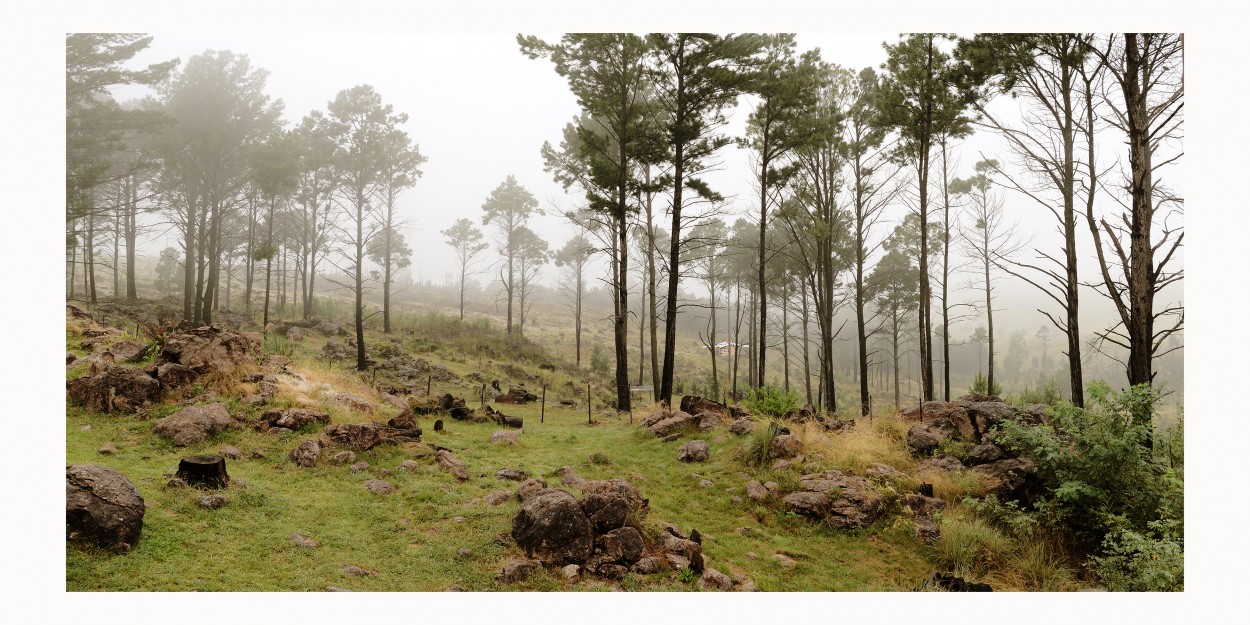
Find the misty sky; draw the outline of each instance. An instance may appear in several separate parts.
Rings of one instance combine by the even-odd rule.
[[[152,45],[134,60],[136,65],[188,58],[212,48],[247,55],[254,66],[268,70],[267,93],[284,102],[284,119],[291,125],[314,109],[323,109],[339,90],[362,84],[372,85],[386,102],[410,117],[404,127],[427,158],[422,179],[399,199],[399,212],[410,224],[404,233],[414,251],[412,279],[440,284],[454,281],[455,262],[440,232],[462,216],[480,223],[481,204],[495,187],[511,174],[537,198],[546,215],[536,216],[530,225],[557,250],[575,231],[560,213],[580,206],[584,198],[576,188],[567,193],[544,170],[539,150],[545,140],[558,145],[563,127],[579,112],[576,101],[549,61],[528,59],[520,53],[513,34],[168,34],[156,31]],[[896,42],[898,34],[797,34],[799,52],[819,47],[824,60],[855,70],[870,66],[878,69],[885,59],[882,42]],[[706,177],[726,198],[727,223],[740,216],[758,220],[758,202],[749,152],[732,145],[723,150],[719,169]],[[1046,321],[1035,308],[1055,308],[1046,298],[1017,279],[1002,280],[996,307],[1009,312],[999,320],[1003,330],[1034,329]],[[1018,222],[1021,237],[1046,250],[1056,250],[1060,241],[1048,211],[1018,193],[1004,192],[1008,222]],[[967,177],[981,156],[1010,160],[998,137],[981,129],[958,145],[953,154],[952,177]],[[1087,297],[1081,316],[1100,326],[1115,313],[1102,297]],[[141,249],[152,258],[165,246],[178,247],[176,232],[155,229]],[[743,95],[725,130],[732,136],[742,136],[753,98]],[[900,203],[887,210],[876,235],[883,238],[908,209]],[[1102,159],[1113,163],[1120,148],[1116,131],[1103,131]],[[1003,96],[992,105],[996,114],[1008,119],[1019,116],[1017,103]],[[983,321],[979,316],[951,330],[954,337],[964,337]],[[146,88],[126,88],[115,93],[120,100],[148,95]],[[1095,277],[1092,254],[1083,254],[1082,275]],[[969,289],[952,297],[953,304],[981,297]],[[1183,194],[1178,166],[1164,173]],[[546,266],[543,280],[550,285],[558,276],[553,265]],[[969,284],[969,278],[952,278],[952,289]],[[484,268],[498,257],[491,249],[480,266]],[[1092,249],[1083,228],[1080,249]],[[538,33],[553,42],[559,33]],[[683,287],[694,291],[700,286],[692,281]],[[484,272],[476,278],[485,281],[493,274]],[[1178,287],[1168,298],[1182,297]]]

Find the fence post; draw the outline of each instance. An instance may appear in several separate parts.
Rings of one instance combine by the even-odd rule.
[[[588,381],[587,386],[587,404],[588,420],[588,424],[593,424],[591,412],[591,395],[590,384]]]
[[[546,384],[543,384],[542,389],[542,400],[540,416],[540,423],[545,423],[545,398]]]

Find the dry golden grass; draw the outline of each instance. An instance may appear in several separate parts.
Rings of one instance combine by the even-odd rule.
[[[897,437],[894,417],[875,418],[872,423],[860,422],[851,430],[839,433],[827,433],[818,425],[810,423],[790,427],[791,431],[802,439],[807,453],[820,455],[831,467],[850,474],[862,475],[876,463],[887,464],[905,473],[914,472],[918,462],[910,456],[905,444],[905,427],[901,438]]]

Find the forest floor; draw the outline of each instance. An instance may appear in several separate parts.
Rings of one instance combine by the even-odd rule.
[[[1074,590],[1082,585],[1062,558],[1003,536],[977,519],[963,500],[984,493],[987,485],[971,470],[924,478],[950,506],[938,518],[944,536],[930,545],[916,536],[911,516],[893,511],[865,528],[845,530],[786,511],[777,495],[758,503],[746,497],[745,484],[752,479],[792,489],[802,474],[833,469],[860,476],[874,463],[890,464],[902,473],[881,489],[915,492],[919,459],[909,456],[905,440],[909,424],[897,415],[878,415],[840,433],[801,423],[789,426],[804,442],[802,462],[781,470],[748,464],[742,452],[749,440],[720,427],[664,443],[636,423],[651,407],[616,416],[602,409],[606,391],[597,387],[588,425],[584,376],[564,364],[553,372],[540,346],[508,347],[498,331],[428,316],[396,320],[402,353],[454,373],[441,381],[426,380],[435,395],[450,391],[475,408],[483,379],[526,385],[534,393],[547,383],[547,404],[494,406],[525,421],[516,445],[491,444],[497,424],[445,420],[445,430],[433,432],[433,416],[417,417],[426,442],[452,450],[467,466],[471,479],[461,483],[433,462],[433,450],[426,445],[378,446],[357,456],[370,467],[362,472],[324,461],[305,469],[287,459],[299,442],[316,437],[323,425],[281,435],[233,427],[202,443],[180,448],[153,434],[153,422],[188,404],[223,401],[239,421],[255,421],[262,410],[307,404],[308,398],[285,386],[263,407],[242,401],[257,389],[234,375],[199,382],[136,414],[102,414],[70,406],[66,415],[66,464],[97,464],[114,469],[134,482],[147,504],[141,538],[124,556],[66,543],[66,589],[72,591],[318,591],[333,587],[359,591],[526,590],[699,590],[698,577],[672,570],[608,581],[589,575],[570,583],[557,567],[539,571],[523,582],[505,583],[495,577],[506,563],[525,556],[509,537],[520,502],[514,497],[496,507],[485,496],[517,485],[495,476],[501,468],[517,468],[562,489],[557,470],[566,465],[588,480],[626,478],[649,500],[648,532],[666,523],[700,532],[706,566],[751,580],[760,591],[903,591],[921,588],[931,572],[951,570],[1000,590]],[[385,421],[400,412],[379,399],[377,378],[318,356],[326,342],[343,342],[309,329],[301,340],[267,339],[262,350],[290,357],[287,370],[314,384],[376,400],[376,410],[361,410],[317,398],[334,423]],[[202,490],[166,487],[182,457],[217,453],[225,445],[238,447],[242,458],[226,462],[232,482],[223,492],[229,504],[217,510],[197,506]],[[677,447],[694,438],[708,441],[711,457],[703,463],[677,462]],[[80,321],[67,319],[67,352],[84,357]],[[391,495],[374,495],[362,484],[384,478],[396,487]],[[134,340],[135,321],[119,313],[113,323]],[[298,546],[291,538],[296,532],[314,540],[317,547]],[[366,345],[386,343],[382,334],[369,331]],[[85,374],[84,367],[69,367],[67,379]],[[416,460],[415,471],[397,469],[404,460]],[[575,402],[576,408],[555,407],[560,398]],[[117,451],[103,455],[99,450],[110,443]]]

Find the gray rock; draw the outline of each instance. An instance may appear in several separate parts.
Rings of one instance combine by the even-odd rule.
[[[743,503],[743,499],[739,496],[734,495],[736,496],[731,497],[731,502],[736,505],[740,505]]]
[[[524,501],[548,487],[546,481],[530,478],[520,484],[517,491],[517,496],[519,500]]]
[[[937,522],[932,518],[928,516],[919,515],[914,518],[914,532],[916,536],[926,543],[933,543],[940,535],[940,528]]]
[[[564,466],[557,470],[556,474],[561,477],[562,483],[567,486],[581,490],[587,484],[587,480],[576,474],[570,466]]]
[[[754,427],[754,423],[750,418],[743,417],[733,421],[728,428],[730,432],[737,435],[745,435],[750,433]]]
[[[697,426],[697,421],[695,417],[679,410],[673,413],[668,417],[655,423],[649,427],[650,431],[658,438],[663,438],[680,431],[693,428]]]
[[[348,576],[359,577],[372,575],[370,571],[361,567],[351,564],[344,564],[341,568]]]
[[[865,472],[865,476],[872,479],[885,480],[893,479],[898,476],[899,471],[892,466],[880,463],[874,463],[872,467]]]
[[[413,460],[409,459],[402,462],[397,466],[397,471],[407,472],[411,472],[416,471],[420,464]]]
[[[802,442],[797,436],[783,434],[774,437],[770,442],[769,459],[787,459],[797,457],[802,451]]]
[[[952,472],[965,469],[964,466],[957,458],[946,456],[945,457],[933,458],[926,460],[920,464],[916,473]]]
[[[340,465],[354,463],[357,457],[355,453],[350,451],[340,451],[331,456],[330,460],[333,464]]]
[[[506,490],[500,490],[488,494],[483,498],[487,503],[493,506],[503,505],[513,499],[513,492]]]
[[[238,460],[242,458],[242,451],[236,446],[230,445],[219,447],[219,454],[227,459]]]
[[[516,445],[518,442],[519,431],[515,430],[505,430],[493,432],[490,437],[491,444],[508,445]]]
[[[112,455],[117,453],[117,448],[115,444],[111,443],[106,443],[97,450],[99,454],[106,455]]]
[[[180,410],[156,422],[154,428],[156,434],[170,441],[176,446],[185,446],[199,443],[228,428],[233,423],[227,407],[224,403],[214,403],[201,406],[191,406]]]
[[[561,568],[561,572],[565,579],[571,582],[578,581],[580,574],[580,566],[576,564],[570,564]]]
[[[514,468],[502,468],[496,473],[496,477],[499,479],[515,481],[521,482],[529,478],[528,474],[522,470]]]
[[[642,557],[633,567],[632,570],[637,573],[642,574],[651,574],[658,573],[660,569],[659,560],[652,556]]]
[[[787,555],[780,553],[775,553],[773,557],[783,569],[790,570],[794,569],[797,565],[797,561]]]
[[[218,509],[227,505],[228,501],[223,495],[208,495],[199,498],[197,502],[200,508],[211,509]]]
[[[594,543],[592,524],[575,498],[565,491],[556,489],[545,489],[524,500],[513,521],[511,536],[527,556],[536,558],[545,564],[583,563],[592,555]]]
[[[702,440],[692,440],[682,445],[678,451],[678,460],[684,462],[704,462],[708,460],[710,451],[708,443]]]
[[[127,412],[133,411],[145,405],[159,400],[162,385],[142,369],[135,366],[107,366],[103,372],[66,381],[67,402],[86,408],[88,411],[109,413],[114,411]]]
[[[644,552],[644,543],[642,535],[634,527],[621,527],[600,536],[596,542],[603,558],[611,562],[622,562],[628,564],[636,562],[641,558]]]
[[[449,451],[445,450],[439,450],[436,455],[436,462],[455,477],[459,481],[467,481],[469,477],[468,471],[464,464],[459,458]]]
[[[94,545],[124,553],[129,552],[138,542],[143,526],[143,517],[146,510],[144,500],[131,481],[113,469],[92,465],[75,465],[66,467],[66,537],[69,541]]]
[[[359,473],[370,469],[370,465],[368,462],[362,461],[353,464],[349,467],[352,473]],[[354,459],[354,453],[351,459]],[[345,453],[351,453],[350,451]]]
[[[505,564],[502,570],[496,578],[505,583],[516,583],[524,581],[529,578],[535,568],[533,563],[525,560],[514,560]]]
[[[701,479],[698,485],[702,488],[710,488],[714,486],[714,483],[705,479]]]
[[[996,445],[989,443],[984,443],[974,447],[970,452],[968,458],[968,462],[969,466],[974,466],[991,463],[1004,458],[1006,455],[1001,448]]]
[[[832,503],[828,496],[823,493],[810,491],[799,491],[787,495],[783,498],[783,502],[788,510],[794,513],[815,518],[825,518],[830,512]]]
[[[290,461],[302,467],[313,467],[321,453],[321,447],[316,440],[310,439],[304,441],[289,453],[289,457]]]
[[[725,591],[732,589],[733,583],[732,579],[728,576],[712,568],[705,568],[699,580],[699,585],[702,590]]]
[[[589,493],[583,497],[581,504],[583,512],[589,520],[597,533],[606,533],[621,527],[625,524],[630,510],[629,502],[619,493],[611,491]]]
[[[768,498],[769,492],[767,488],[766,488],[756,480],[752,480],[747,483],[745,488],[748,498],[754,501],[762,501]]]
[[[393,485],[387,481],[374,479],[375,480],[368,480],[363,483],[366,489],[375,494],[391,494],[394,490]]]

